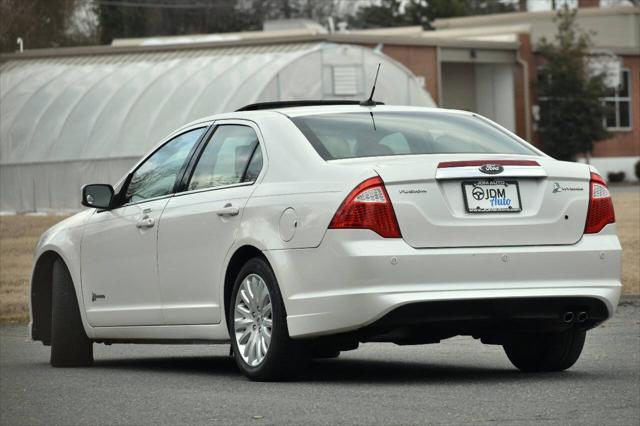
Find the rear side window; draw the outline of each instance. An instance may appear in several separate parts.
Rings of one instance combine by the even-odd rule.
[[[474,116],[441,113],[417,112],[358,112],[354,113],[329,114],[295,117],[291,119],[303,133],[319,154],[326,160],[380,156],[459,153],[490,153],[536,155],[536,153],[507,134]]]
[[[262,166],[261,154],[256,133],[251,127],[237,125],[222,125],[217,128],[204,150],[195,168],[188,187],[189,190],[195,190],[235,184],[243,182],[254,181]],[[260,158],[256,158],[259,151]]]
[[[262,152],[259,146],[256,146],[254,153],[248,166],[246,171],[245,176],[243,181],[248,182],[252,182],[256,180],[262,168],[263,163],[262,156]]]

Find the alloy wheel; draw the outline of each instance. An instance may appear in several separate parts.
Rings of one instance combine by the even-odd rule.
[[[234,309],[234,333],[239,354],[245,363],[252,367],[260,365],[267,355],[272,335],[272,307],[270,294],[265,282],[258,274],[250,274],[244,279],[237,292]]]

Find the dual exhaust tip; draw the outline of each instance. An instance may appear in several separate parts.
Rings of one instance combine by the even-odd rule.
[[[583,311],[582,311],[575,313],[571,311],[567,311],[562,314],[562,319],[564,323],[569,324],[574,322],[579,323],[583,323],[588,320],[589,316],[587,312]]]

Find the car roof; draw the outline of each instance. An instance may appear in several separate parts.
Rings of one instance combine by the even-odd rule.
[[[262,102],[250,104],[236,110],[237,111],[246,111],[265,110],[287,108],[294,107],[317,106],[344,105],[359,105],[368,106],[383,105],[384,103],[367,100],[363,101],[351,100],[341,100],[303,100],[281,101]]]
[[[243,111],[237,111],[212,115],[194,121],[183,127],[184,128],[197,124],[202,123],[225,119],[243,119],[252,120],[261,118],[272,117],[274,113],[281,116],[292,117],[327,114],[366,112],[430,112],[446,114],[458,114],[471,115],[471,112],[443,108],[414,106],[389,105],[363,106],[357,105],[329,105],[295,106],[291,107],[285,106],[268,109],[263,109]]]
[[[343,113],[366,112],[439,112],[444,113],[454,111],[440,108],[412,106],[386,105],[367,106],[355,105],[319,105],[317,106],[294,107],[275,109],[273,110],[290,117],[294,117],[310,115]]]

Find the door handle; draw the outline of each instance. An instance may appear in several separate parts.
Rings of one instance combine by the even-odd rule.
[[[143,217],[143,219],[142,219],[136,223],[136,227],[139,229],[144,229],[153,227],[155,224],[155,218]]]
[[[238,207],[234,207],[229,203],[223,207],[223,208],[216,211],[216,214],[221,217],[225,217],[234,216],[238,215],[240,211]]]

